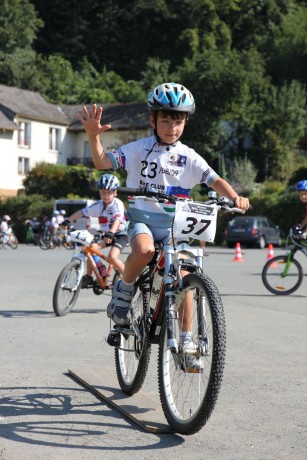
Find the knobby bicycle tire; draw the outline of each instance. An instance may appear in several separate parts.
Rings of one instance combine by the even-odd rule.
[[[145,328],[143,310],[143,293],[138,289],[132,301],[132,306],[138,319],[138,327],[140,328],[142,336],[142,340],[138,343],[135,335],[131,335],[120,333],[120,346],[115,349],[115,364],[117,377],[120,387],[125,393],[130,395],[134,394],[140,390],[144,382],[147,372],[149,364],[151,349],[151,345],[149,342],[148,334]]]
[[[53,308],[56,316],[65,316],[71,311],[75,304],[79,295],[80,290],[81,286],[81,279],[76,287],[76,281],[79,274],[80,266],[80,262],[77,260],[73,260],[63,268],[57,280],[54,288],[53,297]]]
[[[288,270],[287,275],[283,276],[281,275],[285,273],[286,264],[288,260],[288,255],[278,255],[268,260],[264,266],[262,272],[262,280],[265,287],[272,293],[276,295],[288,295],[296,291],[300,286],[303,280],[304,275],[302,267],[298,261],[293,258],[290,263]]]
[[[161,404],[168,423],[175,432],[186,435],[190,435],[199,431],[206,423],[211,415],[217,401],[222,381],[226,350],[226,327],[222,300],[214,283],[206,274],[188,274],[183,279],[183,291],[175,294],[176,311],[178,311],[185,294],[191,292],[193,309],[192,318],[192,338],[198,351],[202,347],[204,354],[199,358],[202,362],[204,367],[200,371],[189,372],[185,364],[185,357],[180,347],[178,354],[173,354],[167,346],[166,320],[164,320],[160,342],[158,358],[158,375]],[[181,328],[179,324],[179,318],[183,312],[174,319],[177,342],[179,343],[179,335]]]

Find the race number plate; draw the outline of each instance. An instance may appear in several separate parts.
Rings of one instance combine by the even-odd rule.
[[[217,210],[215,206],[209,205],[199,202],[177,202],[176,207],[176,212],[174,226],[174,237],[181,239],[187,237],[209,242],[213,242],[215,237],[217,216]]]
[[[84,245],[89,246],[92,242],[94,238],[94,237],[91,233],[86,230],[75,230],[70,233],[71,240],[75,242],[78,242]]]

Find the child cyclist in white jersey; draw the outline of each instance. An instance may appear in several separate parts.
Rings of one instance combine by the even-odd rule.
[[[100,242],[91,244],[97,250],[110,246],[111,247],[107,259],[122,275],[124,271],[124,263],[119,259],[120,254],[128,244],[124,203],[116,197],[118,188],[120,184],[116,176],[112,174],[104,174],[98,180],[96,185],[99,190],[100,200],[74,213],[66,220],[61,224],[64,226],[84,216],[97,217],[102,232],[106,234]],[[92,266],[88,260],[87,267],[87,274],[83,277],[81,287],[85,288],[93,285],[92,270]],[[116,235],[116,240],[113,242],[109,236]]]
[[[105,153],[99,137],[112,126],[100,124],[103,108],[93,105],[91,113],[84,107],[84,117],[76,115],[86,130],[89,140],[93,161],[97,169],[116,169],[122,166],[127,172],[126,186],[134,188],[145,186],[152,190],[189,198],[191,190],[195,185],[203,183],[212,188],[219,194],[234,200],[236,206],[244,210],[249,208],[248,199],[238,195],[231,186],[216,173],[200,155],[179,141],[189,117],[195,110],[195,103],[192,95],[182,84],[164,83],[153,89],[148,96],[149,121],[154,131],[153,136],[129,143],[112,152]],[[160,212],[147,201],[141,203],[138,199],[138,208],[132,203],[127,211],[130,219],[128,235],[132,250],[126,261],[123,277],[114,287],[112,300],[108,306],[108,314],[116,324],[125,325],[129,324],[131,300],[134,292],[134,282],[144,268],[154,255],[154,241],[168,242],[173,215],[169,213]],[[192,344],[189,328],[189,314],[185,313],[183,318],[180,339],[182,345],[188,349]],[[188,354],[186,366],[192,370],[203,369],[202,360]],[[188,312],[189,293],[180,308]]]

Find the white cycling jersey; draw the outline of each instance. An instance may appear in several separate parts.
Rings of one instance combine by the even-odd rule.
[[[118,230],[115,234],[126,234],[125,217],[125,210],[124,205],[122,201],[115,197],[110,204],[106,205],[100,200],[82,209],[82,212],[85,217],[91,216],[92,217],[97,217],[100,225],[100,229],[105,232],[109,231],[115,219],[120,219],[120,225]]]
[[[124,168],[127,172],[126,186],[136,188],[145,186],[152,190],[183,197],[190,197],[191,190],[195,185],[204,183],[209,186],[218,175],[199,154],[192,149],[178,141],[173,145],[168,146],[159,144],[156,138],[152,136],[129,143],[114,151],[107,153],[112,162],[113,169]],[[158,203],[129,196],[129,207],[128,214],[131,220],[144,223],[154,227],[161,227],[166,228],[170,226],[174,215],[175,207],[172,203]]]
[[[3,220],[0,225],[0,231],[4,233],[9,233],[9,226],[7,222]]]

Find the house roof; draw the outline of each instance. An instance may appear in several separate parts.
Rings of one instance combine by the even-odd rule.
[[[58,105],[48,103],[39,93],[14,87],[0,85],[0,129],[14,130],[18,128],[14,122],[16,116],[37,120],[44,122],[54,123],[68,126],[69,131],[76,132],[84,131],[83,126],[76,117],[77,113],[83,114],[83,105]],[[131,103],[101,104],[97,103],[98,106],[102,105],[104,109],[102,119],[103,124],[111,124],[113,129],[118,130],[146,129],[149,125],[148,120],[148,111],[145,103]],[[91,105],[87,105],[89,112],[91,109]]]
[[[147,129],[149,125],[148,118],[149,114],[145,103],[132,103],[100,104],[98,102],[97,106],[103,106],[102,124],[111,124],[113,129],[119,130],[128,129]],[[65,105],[61,107],[70,121],[70,125],[68,129],[75,132],[85,130],[77,118],[76,117],[77,114],[83,114],[83,109],[84,105]],[[87,108],[90,114],[91,109],[91,105],[86,105]]]
[[[14,123],[7,118],[1,111],[1,104],[0,106],[0,129],[2,129],[12,131],[18,129],[15,123]]]
[[[42,121],[65,125],[69,124],[68,119],[60,106],[46,102],[44,98],[39,93],[14,87],[4,86],[6,85],[0,85],[0,112],[2,116],[0,120],[0,128],[5,128],[4,123],[5,125],[9,121],[14,124],[13,119],[18,115],[19,117],[35,119]],[[16,129],[16,125],[15,128],[9,128],[11,129]]]

